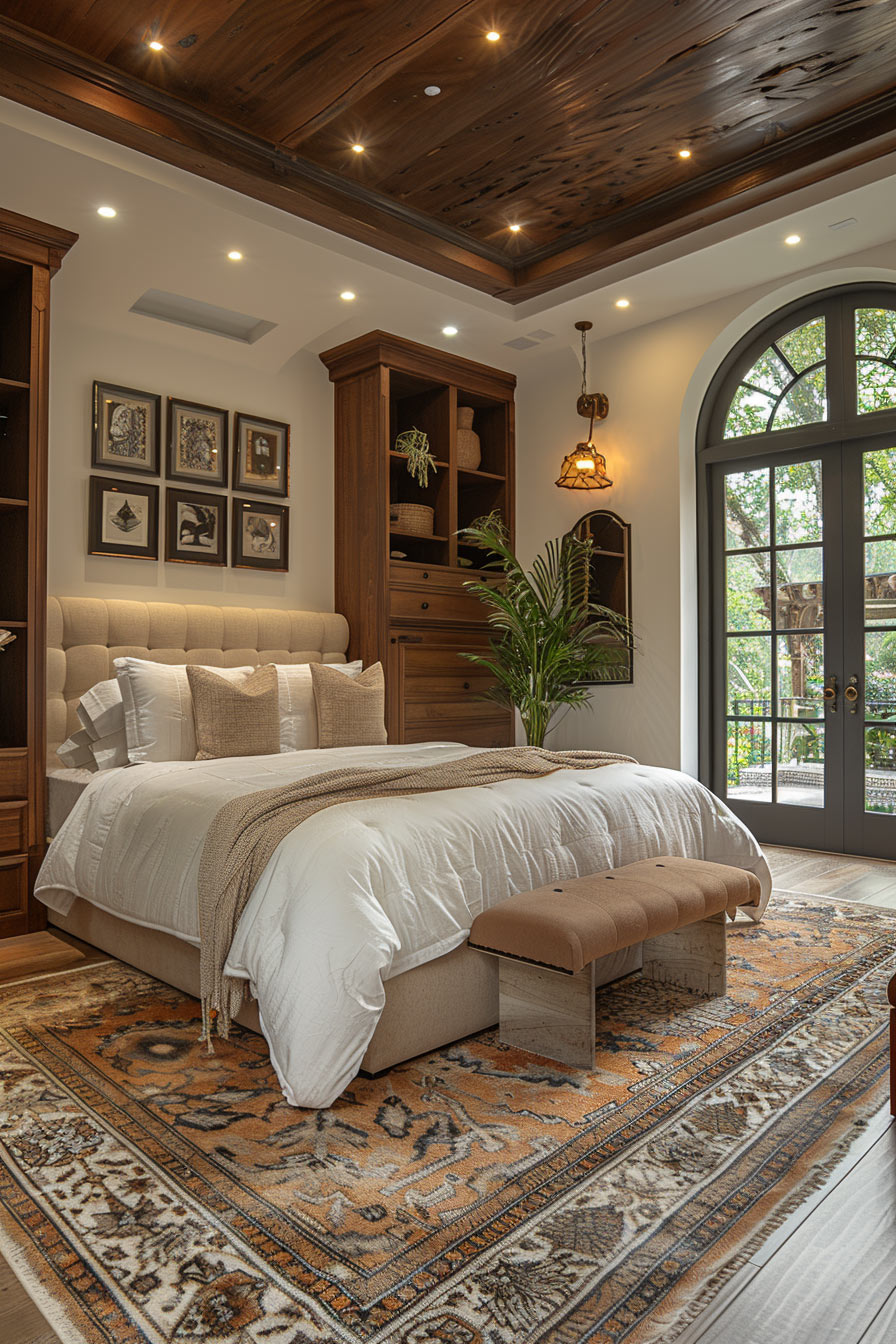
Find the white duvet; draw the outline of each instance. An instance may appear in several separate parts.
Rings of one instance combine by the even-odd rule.
[[[621,763],[589,771],[562,771],[540,779],[512,780],[486,787],[340,804],[313,815],[284,839],[271,858],[240,919],[226,971],[249,980],[283,1093],[294,1106],[328,1107],[353,1078],[384,1007],[383,981],[460,946],[478,912],[516,892],[661,854],[703,858],[750,869],[760,878],[763,910],[771,890],[770,872],[755,840],[723,803],[693,779],[676,771]],[[472,754],[473,749],[446,742],[421,745],[317,750],[248,758],[142,765],[95,774],[52,844],[38,878],[36,894],[48,907],[65,914],[77,895],[122,918],[198,943],[197,872],[206,832],[217,810],[232,797],[347,765],[434,764]]]

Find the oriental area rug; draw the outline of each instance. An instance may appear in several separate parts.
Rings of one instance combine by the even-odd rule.
[[[358,1078],[330,1110],[296,1111],[282,1100],[262,1039],[239,1029],[209,1057],[200,1043],[197,1002],[115,961],[0,987],[0,1249],[65,1344],[559,1344],[672,1342],[772,1229],[831,1171],[885,1097],[887,980],[896,970],[896,917],[885,912],[778,896],[761,925],[738,924],[729,930],[729,995],[709,1002],[632,977],[598,996],[598,1067],[590,1075],[502,1046],[490,1031],[369,1079]]]

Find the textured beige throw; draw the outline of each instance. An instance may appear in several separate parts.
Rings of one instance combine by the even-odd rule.
[[[212,1030],[226,1038],[232,1019],[243,1003],[245,980],[224,976],[224,968],[240,915],[271,856],[282,840],[310,816],[335,804],[381,797],[394,797],[495,784],[513,778],[538,778],[562,769],[590,769],[633,760],[629,756],[598,752],[553,752],[538,748],[524,747],[486,751],[439,765],[371,768],[349,767],[302,779],[290,785],[239,796],[223,806],[212,821],[204,844],[198,877],[201,987],[204,1038],[211,1045]]]

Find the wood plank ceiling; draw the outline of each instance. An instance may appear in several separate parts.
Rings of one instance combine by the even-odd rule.
[[[892,0],[512,0],[165,0],[151,7],[136,0],[0,0],[0,93],[513,302],[532,297],[699,227],[896,149],[896,3]]]

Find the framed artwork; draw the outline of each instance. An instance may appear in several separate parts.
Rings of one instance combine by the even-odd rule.
[[[231,564],[235,567],[266,569],[284,572],[288,570],[288,528],[289,508],[284,505],[234,498],[232,502],[232,541]]]
[[[290,426],[285,423],[260,419],[237,412],[235,416],[234,439],[233,489],[265,493],[285,498],[289,492],[289,442]]]
[[[141,482],[122,482],[113,478],[91,476],[89,487],[88,533],[88,554],[140,558],[158,560],[158,509],[159,489],[157,485]]]
[[[169,397],[167,431],[167,477],[194,485],[227,486],[229,412],[223,409]]]
[[[198,493],[177,488],[166,488],[165,561],[217,565],[225,565],[227,561],[227,499],[225,495]]]
[[[160,468],[160,429],[161,399],[159,395],[95,381],[93,387],[92,467],[158,476]]]

